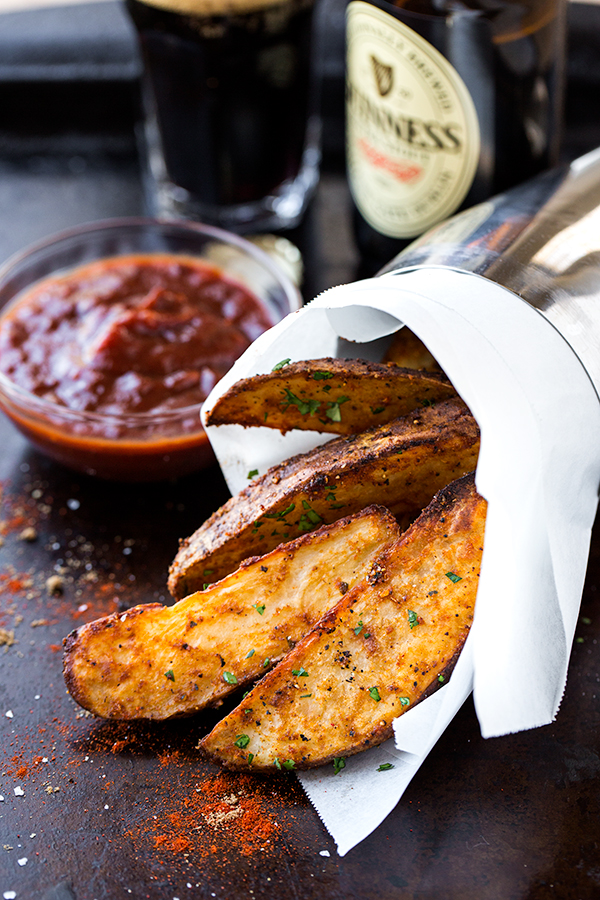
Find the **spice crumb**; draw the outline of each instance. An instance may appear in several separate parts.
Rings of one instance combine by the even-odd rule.
[[[37,531],[33,526],[28,526],[21,531],[19,535],[19,540],[23,541],[32,542],[36,541],[38,537]]]
[[[46,581],[46,590],[49,595],[53,595],[62,594],[64,590],[64,579],[59,575],[51,575]]]
[[[0,628],[0,646],[4,646],[8,647],[12,646],[15,642],[14,635],[14,631],[10,631],[6,629]]]
[[[225,811],[217,811],[211,812],[203,816],[205,822],[209,825],[215,827],[228,823],[237,819],[243,815],[243,811],[238,808],[236,809],[232,809]]]

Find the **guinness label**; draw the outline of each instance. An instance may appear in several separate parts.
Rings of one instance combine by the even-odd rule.
[[[349,182],[354,201],[363,217],[378,232],[393,238],[413,238],[454,212],[463,201],[473,181],[479,160],[480,144],[479,124],[472,98],[458,73],[436,49],[401,21],[363,0],[351,0],[347,12],[347,157]]]

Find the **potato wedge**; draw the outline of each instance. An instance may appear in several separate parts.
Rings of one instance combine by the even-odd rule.
[[[268,426],[284,433],[293,429],[310,430],[341,435],[350,435],[405,415],[417,408],[455,396],[456,392],[446,377],[439,372],[429,373],[353,359],[324,358],[290,363],[279,370],[239,381],[217,400],[207,417],[207,425],[238,424],[245,426]]]
[[[297,645],[200,743],[200,748],[212,759],[231,769],[270,770],[277,768],[297,769],[313,767],[373,747],[392,735],[392,721],[437,687],[447,677],[465,641],[473,617],[483,545],[486,503],[475,491],[473,476],[467,476],[442,490],[404,536],[383,551],[364,580],[344,596]]]
[[[154,604],[138,606],[120,614],[114,614],[78,628],[65,639],[64,674],[70,694],[83,707],[104,718],[130,719],[134,718],[163,719],[193,713],[210,704],[218,704],[225,695],[263,675],[268,667],[276,663],[348,589],[364,577],[374,557],[400,534],[394,517],[382,507],[371,507],[356,515],[346,518],[278,548],[262,558],[245,561],[239,570],[204,592],[194,594],[171,607]]]
[[[437,361],[432,355],[425,345],[409,328],[405,326],[396,332],[383,359],[384,363],[393,363],[400,366],[423,371],[438,373],[442,371]]]
[[[373,503],[384,503],[394,515],[415,517],[442,486],[475,468],[479,444],[478,428],[466,405],[457,398],[421,410],[410,416],[350,438],[338,438],[310,452],[298,455],[272,468],[216,511],[192,536],[182,542],[170,570],[169,590],[178,599],[235,570],[245,557],[265,554],[279,544],[323,524],[355,512]]]

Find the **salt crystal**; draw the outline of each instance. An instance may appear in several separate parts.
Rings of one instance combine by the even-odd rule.
[[[22,867],[26,865],[28,861],[28,857],[24,857],[17,860],[18,864],[18,865]]]
[[[17,895],[15,891],[10,890],[3,892],[3,896],[4,900],[16,900]]]
[[[75,511],[75,510],[79,509],[80,505],[80,501],[76,499],[68,499],[67,502],[67,507],[71,510]]]
[[[5,798],[4,797],[3,795],[0,795],[0,802],[3,802]]]
[[[12,710],[7,710],[5,713],[5,717],[11,719],[14,717]]]
[[[323,857],[330,857],[330,852],[327,850],[323,850],[319,852],[319,855]]]
[[[109,805],[105,804],[104,807],[105,810],[108,810],[109,809]]]
[[[24,796],[24,791],[22,787],[18,786],[14,788],[14,795],[17,796]]]

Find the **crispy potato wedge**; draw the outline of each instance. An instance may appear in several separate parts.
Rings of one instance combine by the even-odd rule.
[[[178,599],[235,570],[244,558],[264,554],[279,544],[323,524],[355,512],[373,503],[384,503],[394,515],[415,517],[441,487],[476,467],[479,444],[479,432],[475,421],[465,404],[457,398],[424,409],[391,423],[350,438],[337,438],[310,452],[293,457],[272,468],[220,508],[190,537],[182,542],[170,569],[169,590]]]
[[[217,704],[230,692],[253,681],[284,656],[307,631],[351,587],[363,578],[377,554],[400,535],[395,519],[385,508],[373,506],[354,516],[346,518],[282,546],[263,557],[246,561],[237,571],[205,591],[194,594],[171,607],[154,604],[138,606],[120,614],[114,614],[85,625],[72,632],[64,641],[64,675],[70,694],[83,707],[104,718],[130,719],[134,718],[163,719],[193,713],[206,706]]]
[[[364,580],[344,596],[297,645],[200,743],[200,748],[212,759],[232,769],[308,768],[373,747],[392,735],[392,722],[440,684],[440,676],[446,679],[465,641],[473,617],[483,545],[486,503],[476,492],[473,478],[469,475],[442,490],[404,536],[383,551]]]
[[[384,363],[393,363],[399,366],[417,370],[438,373],[442,371],[437,361],[432,355],[424,344],[409,328],[405,326],[396,332],[383,359]]]
[[[293,429],[310,430],[341,435],[350,435],[405,415],[419,407],[447,399],[457,394],[443,373],[429,373],[353,359],[324,358],[290,363],[279,370],[239,381],[218,399],[207,418],[207,425],[238,424],[244,426],[268,426],[284,433]]]

